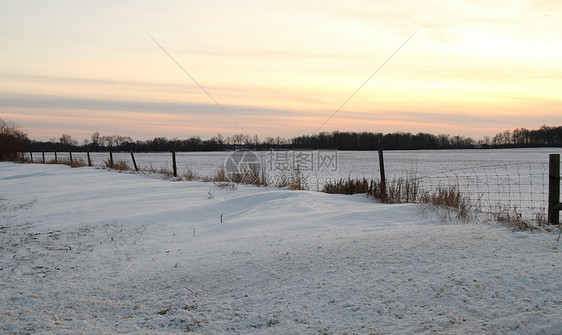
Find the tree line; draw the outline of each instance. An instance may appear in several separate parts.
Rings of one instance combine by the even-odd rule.
[[[497,134],[491,138],[487,136],[479,140],[461,136],[452,136],[444,134],[436,135],[425,133],[414,134],[406,132],[383,133],[363,132],[323,132],[312,135],[303,135],[289,139],[278,137],[267,137],[261,141],[257,135],[252,136],[241,134],[237,134],[227,137],[219,133],[209,139],[202,139],[198,136],[193,136],[186,139],[159,137],[143,141],[135,141],[126,136],[101,136],[97,131],[87,140],[80,144],[65,133],[58,140],[52,139],[48,142],[31,141],[28,147],[33,151],[63,151],[68,150],[81,151],[105,151],[109,150],[122,151],[154,152],[161,151],[216,151],[242,149],[262,150],[275,149],[294,149],[298,148],[315,149],[362,150],[376,150],[380,148],[391,150],[444,149],[499,148],[550,146],[562,146],[562,126],[550,127],[545,125],[535,130],[530,130],[523,128],[518,128],[512,131],[507,130]]]
[[[383,133],[363,132],[323,132],[311,135],[303,135],[289,139],[278,137],[266,137],[263,141],[256,135],[237,134],[225,137],[220,133],[208,139],[203,139],[198,136],[194,136],[184,139],[160,137],[144,141],[134,140],[130,137],[117,135],[103,136],[98,132],[94,132],[89,139],[85,139],[80,143],[68,134],[63,134],[58,138],[52,138],[48,141],[40,141],[30,140],[15,123],[0,119],[0,160],[11,160],[24,151],[123,151],[146,152],[177,151],[217,151],[243,149],[260,150],[301,149],[374,150],[381,148],[388,150],[449,149],[489,148],[542,147],[547,146],[562,147],[562,126],[543,126],[538,129],[531,130],[523,128],[501,132],[492,137],[487,136],[479,140],[475,140],[469,137],[420,133],[414,134],[406,132]]]
[[[515,146],[519,147],[534,146],[562,146],[562,126],[555,127],[551,127],[544,125],[537,130],[530,130],[523,128],[517,128],[511,132],[508,130],[502,133],[498,133],[492,140],[492,144],[498,146]]]
[[[59,139],[53,138],[46,142],[36,141],[31,141],[28,146],[29,151],[122,151],[148,152],[175,151],[217,151],[241,149],[242,148],[248,149],[263,150],[271,148],[279,149],[291,147],[291,140],[279,137],[267,137],[261,141],[257,135],[252,136],[241,134],[237,134],[226,137],[219,133],[209,139],[203,139],[198,136],[193,136],[186,139],[159,137],[143,141],[135,141],[130,137],[117,135],[105,136],[101,136],[99,132],[94,132],[90,138],[83,140],[81,144],[76,140],[67,134],[63,134]]]
[[[321,133],[313,135],[305,135],[293,138],[290,144],[295,147],[318,149],[361,150],[375,150],[379,148],[392,150],[443,149],[495,148],[535,147],[554,146],[562,146],[562,126],[550,127],[545,125],[535,130],[530,130],[523,128],[518,128],[512,131],[508,130],[497,134],[493,137],[486,136],[482,139],[476,140],[469,137],[458,136],[452,136],[445,134],[435,135],[427,133],[419,133],[415,134],[402,132],[389,133],[355,132],[343,132]]]

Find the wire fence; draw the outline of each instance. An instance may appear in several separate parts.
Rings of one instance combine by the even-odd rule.
[[[423,189],[434,191],[439,188],[456,187],[459,192],[467,198],[473,208],[486,212],[494,212],[509,211],[521,215],[523,219],[534,219],[539,215],[546,217],[546,211],[548,195],[548,163],[515,163],[513,164],[487,165],[446,171],[428,175],[419,178],[420,184]]]
[[[444,164],[430,158],[424,161],[415,157],[407,161],[392,157],[388,159],[387,186],[400,179],[411,179],[417,181],[422,190],[432,192],[442,188],[454,187],[469,201],[472,208],[485,212],[514,211],[526,219],[534,219],[539,215],[545,215],[548,199],[548,161],[507,162],[500,164],[491,164],[473,165],[481,162],[473,162],[469,159],[457,162],[456,167],[442,171],[437,170]],[[378,163],[376,156],[365,153],[358,154],[354,153],[322,152],[321,151],[256,152],[262,166],[261,173],[265,175],[268,185],[275,186],[280,177],[294,178],[298,175],[306,189],[321,191],[325,183],[340,179],[358,178],[379,179]],[[211,179],[224,167],[232,152],[181,152],[176,154],[177,176],[189,175],[202,179]],[[172,170],[172,155],[168,152],[161,153],[135,153],[135,160],[141,170]],[[70,153],[25,153],[26,158],[39,162],[69,159]],[[108,152],[95,152],[89,154],[94,166],[104,166],[110,157]],[[112,155],[115,162],[121,161],[133,167],[131,153],[119,152]],[[84,152],[72,153],[73,159],[88,163],[88,154]],[[405,168],[407,164],[416,166],[417,171]],[[295,157],[299,157],[302,161],[297,161]],[[310,160],[303,161],[303,157]]]

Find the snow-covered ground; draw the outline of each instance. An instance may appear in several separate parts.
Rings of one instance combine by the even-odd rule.
[[[348,196],[244,186],[231,187],[200,182],[175,182],[147,176],[90,168],[73,169],[66,166],[0,163],[0,333],[107,333],[169,334],[190,332],[197,334],[407,334],[419,333],[468,334],[562,334],[562,273],[558,231],[518,232],[477,219],[466,222],[443,221],[444,213],[414,204],[389,205],[377,203],[362,195]]]

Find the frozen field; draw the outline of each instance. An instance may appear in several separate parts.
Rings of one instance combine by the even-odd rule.
[[[0,333],[112,334],[117,333],[159,334],[344,334],[562,334],[562,272],[558,231],[518,232],[481,220],[442,223],[442,212],[412,204],[392,205],[376,203],[362,195],[348,196],[247,186],[228,187],[202,182],[176,182],[140,175],[93,168],[73,168],[55,165],[0,163]],[[411,161],[406,152],[387,152],[388,163],[402,160],[401,167]],[[535,159],[545,159],[548,152],[531,153]],[[377,168],[376,157],[365,160]]]
[[[541,164],[548,167],[548,155],[552,153],[562,154],[562,148],[533,148],[529,149],[451,150],[384,151],[386,175],[388,179],[412,175],[418,177],[432,176],[438,174],[470,168],[493,166],[513,166],[525,164]],[[378,155],[377,151],[344,151],[326,150],[314,152],[311,169],[301,168],[301,172],[305,175],[322,177],[326,179],[331,178],[365,177],[369,179],[380,177]],[[198,175],[204,177],[214,175],[224,164],[231,152],[177,152],[177,163],[179,174],[183,173],[190,169]],[[172,168],[172,158],[170,153],[135,153],[135,157],[140,168]],[[262,161],[267,174],[281,170],[270,163],[286,163],[293,167],[295,164],[294,153],[311,152],[297,149],[289,152],[287,158],[267,151],[256,151]],[[91,153],[93,165],[103,165],[104,161],[110,159],[107,152]],[[327,162],[320,166],[318,158],[318,152],[335,159],[336,165],[327,166]],[[114,160],[123,160],[132,165],[130,153],[114,153]],[[73,157],[81,158],[86,162],[86,153],[73,153]],[[48,161],[54,158],[54,153],[48,151],[45,156]],[[35,152],[34,161],[41,161],[41,153]],[[58,153],[58,158],[68,158],[68,153]]]

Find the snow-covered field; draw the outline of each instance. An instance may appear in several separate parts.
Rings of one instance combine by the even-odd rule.
[[[419,177],[438,174],[445,172],[477,167],[506,165],[511,168],[519,164],[543,164],[548,168],[548,155],[552,153],[562,154],[562,148],[529,148],[525,149],[494,149],[484,150],[480,149],[468,150],[390,150],[384,152],[387,179],[412,175]],[[337,178],[359,178],[378,179],[380,175],[378,155],[377,151],[351,151],[319,150],[312,154],[313,161],[308,169],[301,167],[301,173],[310,177]],[[177,152],[177,166],[180,174],[184,173],[189,169],[198,175],[204,177],[212,176],[222,167],[232,152],[223,151],[219,152]],[[288,151],[285,156],[280,153],[267,151],[256,151],[262,161],[267,173],[275,173],[284,162],[294,168],[295,162],[295,154],[313,151],[297,149],[293,151]],[[135,153],[136,162],[143,168],[165,168],[171,171],[172,165],[172,158],[171,153]],[[101,166],[109,157],[108,152],[93,152],[91,155],[93,164]],[[115,160],[124,160],[132,166],[131,154],[119,152],[113,154]],[[322,167],[320,154],[333,158],[335,165],[326,166],[327,160]],[[86,160],[87,154],[82,152],[73,153],[73,157]],[[33,155],[34,161],[41,161],[42,153],[36,151]],[[45,152],[45,160],[51,160],[55,157],[53,152]],[[58,158],[68,158],[68,153],[58,152]]]
[[[562,334],[562,273],[558,231],[518,232],[476,219],[470,222],[443,221],[443,212],[413,204],[390,205],[377,203],[361,195],[349,196],[246,186],[229,187],[201,182],[176,182],[130,173],[52,165],[0,163],[0,333],[110,334],[115,333],[168,334],[191,332],[197,334],[403,334],[426,333],[457,334]]]

